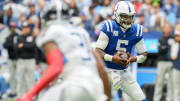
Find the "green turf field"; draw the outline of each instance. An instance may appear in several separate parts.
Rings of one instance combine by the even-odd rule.
[[[14,99],[6,99],[4,100],[0,100],[1,101],[17,101]]]
[[[16,99],[9,99],[11,98],[4,100],[0,100],[1,101],[16,101]],[[36,99],[35,101],[37,101]]]

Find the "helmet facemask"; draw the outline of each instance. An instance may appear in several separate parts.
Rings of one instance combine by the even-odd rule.
[[[117,15],[116,13],[115,18],[115,19],[118,24],[125,30],[129,29],[132,25],[134,22],[135,18],[135,14],[127,15],[129,14],[122,14],[124,13]]]
[[[45,17],[44,15],[44,18],[46,21],[55,20],[57,19],[57,11],[56,10],[52,10],[48,12],[47,13]]]

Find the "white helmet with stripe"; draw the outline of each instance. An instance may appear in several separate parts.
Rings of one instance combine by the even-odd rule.
[[[136,12],[133,4],[129,1],[121,1],[117,3],[115,7],[114,14],[115,19],[118,24],[125,30],[126,30],[131,27],[134,22]]]

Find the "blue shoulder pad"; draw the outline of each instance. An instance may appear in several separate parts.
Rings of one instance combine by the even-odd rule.
[[[136,37],[141,38],[142,38],[144,33],[144,29],[142,25],[138,24],[134,24],[133,26],[135,29],[136,34],[135,32],[136,36]]]
[[[144,30],[142,25],[138,24],[134,24],[133,26],[132,24],[132,30],[131,31],[134,35],[136,38],[136,42],[138,42],[143,38]]]
[[[109,38],[111,34],[112,31],[113,33],[113,24],[111,20],[106,20],[102,22],[101,31],[105,33]]]

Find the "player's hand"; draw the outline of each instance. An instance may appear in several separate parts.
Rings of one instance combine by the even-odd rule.
[[[128,59],[126,65],[127,68],[129,64],[133,62],[136,62],[137,60],[138,59],[134,56],[133,56],[129,53],[127,53],[129,58]]]
[[[120,55],[123,53],[118,52],[113,56],[112,61],[118,65],[121,65],[126,66],[127,62],[127,60],[125,59],[120,58]]]
[[[17,101],[34,101],[32,99],[34,98],[30,95],[32,94],[26,94],[22,97],[17,99]]]
[[[23,43],[19,43],[18,46],[18,48],[22,48],[24,44]]]

